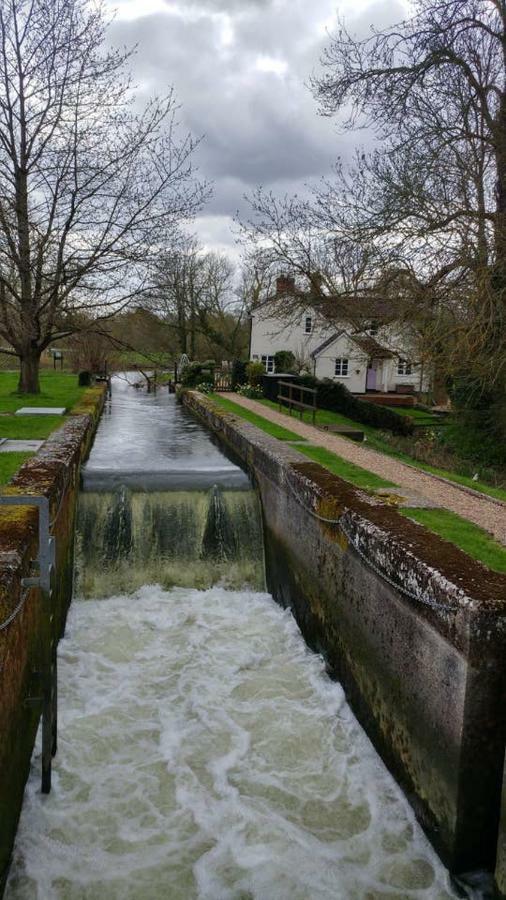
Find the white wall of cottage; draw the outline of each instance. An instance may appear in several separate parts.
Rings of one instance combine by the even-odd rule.
[[[343,384],[353,393],[364,393],[366,389],[366,380],[368,359],[366,354],[345,334],[338,337],[329,347],[322,351],[314,361],[315,365],[314,373],[318,379],[329,378]],[[336,359],[348,359],[348,376],[335,375]]]

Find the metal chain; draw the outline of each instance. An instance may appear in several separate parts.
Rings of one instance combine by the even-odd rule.
[[[394,580],[366,555],[356,543],[354,538],[346,528],[343,521],[346,513],[343,513],[338,519],[331,519],[320,515],[313,510],[304,503],[292,484],[289,477],[286,481],[295,498],[305,511],[319,521],[337,526],[345,536],[356,553],[380,578],[409,599],[417,603],[422,603],[432,608],[449,612],[453,611],[453,607],[448,604],[442,604],[435,601],[416,594]]]
[[[26,601],[30,589],[26,588],[22,593],[19,601],[16,607],[10,614],[0,625],[0,631],[5,630],[14,620],[21,611]]]
[[[50,528],[53,528],[54,524],[55,524],[60,512],[63,505],[64,500],[66,496],[68,486],[69,486],[71,478],[71,471],[69,470],[65,479],[65,482],[62,490],[59,504],[57,509],[50,523]]]

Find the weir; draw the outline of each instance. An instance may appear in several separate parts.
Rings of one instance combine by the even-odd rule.
[[[456,896],[447,873],[417,823],[408,802],[380,760],[346,702],[341,685],[328,679],[323,658],[308,650],[292,616],[264,592],[262,519],[258,498],[244,472],[213,443],[204,427],[166,395],[142,395],[117,379],[84,474],[78,514],[75,597],[59,653],[59,749],[54,761],[53,790],[41,799],[37,751],[27,788],[6,896],[10,900],[164,898],[175,900],[324,900],[390,897],[446,900]]]
[[[76,555],[76,592],[83,597],[103,597],[136,590],[146,584],[156,583],[167,589],[173,586],[208,588],[219,582],[229,588],[241,588],[245,583],[260,591],[264,586],[262,532],[258,499],[254,491],[227,490],[214,485],[209,490],[136,492],[123,487],[114,492],[92,492],[81,495],[78,521]]]
[[[114,400],[98,431],[91,457],[83,469],[76,542],[76,594],[83,597],[103,597],[136,590],[146,584],[160,584],[164,589],[174,586],[208,588],[219,582],[229,588],[239,588],[246,584],[257,590],[264,587],[263,547],[260,508],[257,496],[244,472],[215,445],[199,423],[164,390],[148,396],[134,391],[129,376],[114,379]]]

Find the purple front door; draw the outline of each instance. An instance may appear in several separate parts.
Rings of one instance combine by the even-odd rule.
[[[368,367],[367,373],[366,390],[376,390],[376,368],[373,368],[371,364]]]

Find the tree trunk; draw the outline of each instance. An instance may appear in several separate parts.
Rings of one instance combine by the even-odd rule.
[[[18,385],[18,392],[22,394],[36,394],[40,393],[39,371],[41,351],[38,349],[31,349],[24,354],[20,356],[20,373]]]

